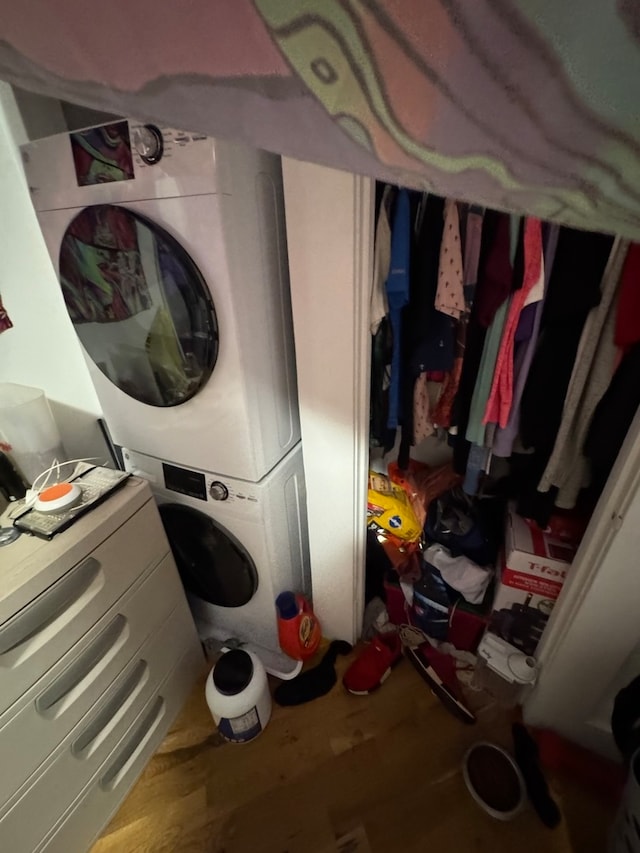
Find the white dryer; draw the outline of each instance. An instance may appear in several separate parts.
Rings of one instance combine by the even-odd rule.
[[[298,444],[261,482],[252,483],[197,469],[186,469],[160,459],[123,449],[126,469],[150,482],[201,638],[223,641],[231,638],[252,644],[259,651],[279,653],[275,601],[279,593],[289,590],[311,593],[305,490],[301,444]],[[287,659],[270,668],[283,673],[287,671]],[[269,659],[263,661],[269,667]]]
[[[127,120],[35,141],[22,147],[24,164],[39,222],[60,281],[68,313],[80,340],[114,443],[183,465],[257,482],[296,444],[300,437],[280,165],[280,157],[183,131]]]

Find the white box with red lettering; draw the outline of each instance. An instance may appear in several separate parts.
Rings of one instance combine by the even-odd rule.
[[[504,552],[499,570],[489,630],[529,655],[535,651],[554,604],[559,595],[577,548],[572,543],[554,537],[543,531],[533,522],[529,522],[517,514],[510,505],[506,521]]]

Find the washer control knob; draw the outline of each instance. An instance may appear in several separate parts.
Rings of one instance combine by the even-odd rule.
[[[134,128],[133,135],[133,144],[135,150],[144,162],[149,165],[153,165],[159,162],[163,155],[164,145],[162,133],[159,128],[152,124],[148,124]]]
[[[226,500],[229,496],[229,492],[227,487],[222,482],[218,481],[213,481],[209,488],[209,492],[212,499],[218,501],[222,501]]]

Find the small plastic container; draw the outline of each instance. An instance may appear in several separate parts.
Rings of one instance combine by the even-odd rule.
[[[290,592],[283,592],[276,599],[279,644],[284,653],[295,660],[303,661],[312,657],[318,649],[322,636],[320,625],[309,603],[304,596]]]
[[[272,703],[265,668],[255,653],[240,649],[232,649],[223,654],[218,660],[207,678],[205,693],[207,703],[219,732],[225,740],[235,743],[246,743],[257,737],[267,725],[271,715]]]
[[[478,646],[477,661],[472,681],[472,687],[484,690],[489,693],[505,708],[513,707],[522,701],[524,690],[535,683],[537,676],[537,661],[532,657],[527,655],[501,638],[487,632]]]
[[[56,459],[62,462],[67,458],[58,429],[52,415],[47,398],[41,389],[10,383],[0,383],[0,435],[6,445],[5,449],[20,469],[21,473],[30,484],[37,476],[51,466]]]

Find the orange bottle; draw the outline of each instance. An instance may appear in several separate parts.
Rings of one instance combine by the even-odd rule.
[[[281,649],[291,658],[304,661],[313,656],[321,642],[321,627],[313,612],[310,604],[303,595],[290,592],[283,592],[276,598],[276,605],[278,617],[278,633]]]

